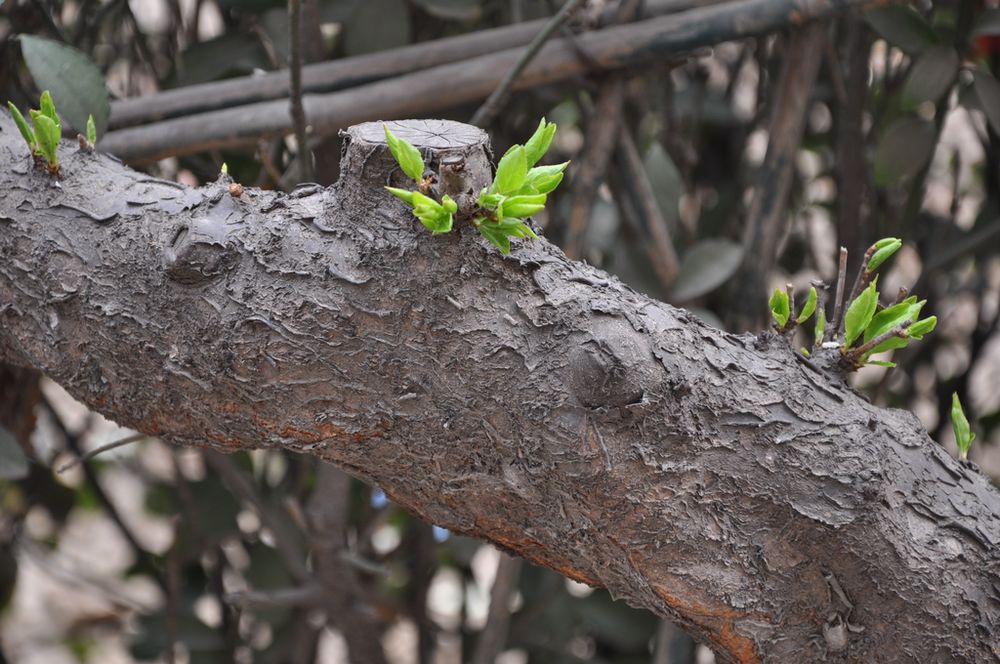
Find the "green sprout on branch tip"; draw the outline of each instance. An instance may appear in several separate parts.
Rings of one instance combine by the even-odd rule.
[[[504,254],[510,253],[510,238],[537,238],[536,234],[523,220],[544,209],[547,197],[561,182],[569,162],[548,166],[534,166],[548,150],[557,127],[543,118],[534,133],[524,145],[514,145],[501,157],[492,183],[480,192],[472,209],[460,211],[456,202],[445,193],[438,201],[433,197],[434,175],[425,175],[426,168],[419,150],[404,139],[397,137],[384,125],[384,130],[389,149],[402,171],[418,185],[414,191],[386,186],[389,192],[409,205],[422,224],[435,235],[451,232],[457,217],[469,221],[481,234]]]
[[[845,249],[841,249],[840,266],[834,316],[828,325],[824,304],[819,301],[815,287],[810,288],[809,294],[798,316],[792,319],[794,292],[790,284],[784,291],[776,289],[768,302],[777,332],[789,333],[807,320],[815,311],[817,318],[814,331],[815,348],[838,348],[843,362],[849,369],[857,369],[867,364],[894,367],[895,363],[870,359],[875,354],[907,346],[911,340],[920,340],[935,328],[937,321],[935,316],[920,318],[920,313],[926,301],[910,295],[902,288],[893,304],[881,306],[876,270],[903,245],[899,238],[885,238],[873,244],[866,252],[849,296],[844,300],[843,291],[847,254]]]
[[[60,168],[57,151],[62,135],[61,123],[50,94],[47,90],[41,93],[39,110],[29,108],[29,115],[32,121],[30,126],[18,109],[11,101],[7,103],[15,122],[21,134],[28,146],[38,166],[46,166],[50,174],[58,177]]]
[[[963,460],[967,459],[968,453],[976,436],[971,430],[970,424],[965,414],[961,403],[957,393],[953,393],[952,400],[951,416],[953,429],[957,445],[959,449],[959,457]]]
[[[88,151],[94,151],[97,141],[97,136],[96,125],[92,114],[88,114],[88,116],[85,135],[78,134],[77,137],[81,150]]]

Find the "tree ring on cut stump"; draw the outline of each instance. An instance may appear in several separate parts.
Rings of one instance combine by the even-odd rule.
[[[431,193],[439,197],[446,194],[455,199],[461,209],[471,209],[480,190],[490,184],[493,172],[488,134],[478,127],[448,120],[421,119],[380,122],[368,122],[352,126],[342,134],[344,141],[341,178],[352,180],[365,187],[379,187],[390,186],[413,190],[417,184],[403,173],[388,148],[384,131],[384,125],[395,135],[410,142],[421,152],[425,166],[425,174],[432,176],[434,181]]]

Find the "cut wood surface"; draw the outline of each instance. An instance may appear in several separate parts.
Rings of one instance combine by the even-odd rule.
[[[776,335],[734,335],[710,327],[689,313],[641,295],[598,269],[571,260],[545,240],[522,242],[505,258],[468,227],[434,238],[381,186],[405,184],[382,140],[381,125],[360,125],[347,132],[342,176],[334,188],[304,187],[287,194],[245,188],[234,198],[225,179],[196,190],[134,172],[108,157],[63,144],[60,182],[37,170],[6,111],[0,120],[0,359],[41,369],[91,408],[139,431],[177,443],[233,450],[268,446],[320,457],[383,489],[396,501],[431,522],[479,538],[676,621],[728,662],[985,662],[1000,660],[1000,495],[976,468],[950,458],[909,412],[877,408],[847,387],[840,375],[801,357]],[[461,160],[443,188],[454,195],[476,191],[491,178],[486,135],[474,127],[441,121],[394,122],[393,131],[418,145],[432,169]]]

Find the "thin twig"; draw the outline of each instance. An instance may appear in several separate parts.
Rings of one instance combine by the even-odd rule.
[[[843,73],[837,55],[835,43],[833,39],[826,39],[824,46],[824,57],[835,99],[840,107],[845,106],[849,100]]]
[[[565,249],[567,255],[573,258],[582,258],[584,247],[584,238],[592,212],[593,202],[619,138],[619,129],[623,103],[623,80],[616,77],[605,81],[601,85],[593,111],[589,113],[584,150],[573,176]]]
[[[791,33],[773,99],[769,101],[768,144],[764,159],[755,176],[754,194],[748,209],[743,236],[743,256],[739,269],[730,280],[727,319],[735,330],[757,330],[766,324],[767,316],[766,296],[769,277],[779,256],[783,238],[787,233],[793,215],[789,213],[789,202],[795,179],[795,156],[799,151],[821,62],[827,27],[824,22],[813,22],[802,26]]]
[[[637,147],[627,127],[622,127],[619,138],[618,153],[628,182],[647,225],[647,230],[652,241],[646,245],[648,254],[653,267],[663,287],[668,290],[673,284],[679,270],[678,256],[672,240],[669,226],[656,200],[654,188],[650,181]]]
[[[90,463],[84,462],[81,465],[86,483],[109,517],[132,548],[141,566],[147,570],[164,594],[168,592],[166,580],[155,561],[151,553],[143,547],[135,535],[126,523],[116,505],[104,490],[97,473]],[[49,399],[43,396],[43,404],[65,440],[67,447],[79,457],[83,457],[84,453],[80,448],[79,436],[70,429]]]
[[[177,660],[177,646],[179,639],[179,632],[178,628],[179,616],[178,598],[180,594],[181,578],[181,544],[182,539],[181,528],[181,520],[175,516],[172,525],[174,543],[166,553],[166,568],[167,590],[165,598],[166,659],[168,664],[175,664]]]
[[[306,119],[302,97],[302,72],[300,0],[289,0],[290,62],[290,91],[291,113],[294,125],[300,166],[299,171],[299,181],[311,182],[313,178],[312,158],[308,142]]]
[[[32,537],[20,537],[17,542],[18,553],[24,556],[24,562],[28,561],[39,568],[41,572],[55,579],[69,587],[79,589],[86,593],[87,597],[95,599],[100,598],[115,608],[119,607],[135,613],[147,615],[160,608],[154,600],[148,599],[144,601],[131,596],[120,588],[116,578],[110,578],[98,575],[91,561],[72,553],[68,553],[62,549],[53,550],[37,543]]]
[[[695,661],[695,644],[689,635],[674,624],[667,620],[661,620],[656,635],[653,656],[650,664],[676,664]]]
[[[872,273],[867,269],[871,258],[877,249],[876,245],[873,244],[866,250],[849,294],[845,302],[845,306],[852,302],[861,292],[863,288],[867,285]]]
[[[224,601],[228,604],[238,605],[245,608],[266,609],[311,608],[321,605],[324,602],[327,592],[318,582],[313,582],[306,585],[265,591],[259,591],[249,590],[232,592],[224,595]]]
[[[447,63],[463,62],[475,57],[491,55],[509,49],[515,49],[518,54],[545,25],[548,19],[531,20],[518,25],[497,27],[418,43],[378,52],[326,61],[309,64],[312,27],[308,18],[312,0],[303,0],[303,93],[324,93],[395,77],[405,80],[406,75]],[[227,109],[250,103],[287,98],[289,91],[289,73],[283,69],[169,89],[152,94],[113,101],[109,127],[113,129],[214,110]],[[647,0],[641,16],[645,19],[722,4],[724,0]],[[90,14],[81,9],[77,16],[90,18],[79,22],[83,34],[98,32],[91,27],[101,24],[108,7],[114,7],[113,2],[96,6]],[[480,102],[492,91],[504,73],[517,59],[513,58],[502,69],[492,85],[473,101]],[[615,12],[613,8],[605,10],[599,23],[601,27],[615,23]],[[188,32],[187,43],[197,42],[197,33]],[[78,48],[87,51],[87,46],[77,43]],[[196,25],[192,17],[188,25]]]
[[[814,315],[818,317],[821,311],[825,317],[829,285],[821,280],[814,280],[809,283],[817,290],[817,302]],[[817,348],[821,347],[825,333],[824,329],[824,335],[814,338],[814,347]]]
[[[68,470],[85,461],[89,460],[102,453],[119,447],[149,438],[148,434],[140,433],[136,433],[91,450],[79,457],[64,464],[55,471],[58,475]]]
[[[789,335],[793,332],[797,325],[795,310],[795,290],[793,284],[789,283],[786,283],[785,289],[789,305],[789,317],[785,325],[781,330],[782,333]]]
[[[785,27],[791,14],[803,21],[825,16],[848,5],[860,4],[862,0],[844,0],[845,6],[838,3],[800,3],[795,0],[741,0],[703,7],[672,16],[656,18],[584,34],[578,38],[579,44],[607,71],[689,54],[701,47]],[[309,120],[313,135],[323,136],[355,123],[389,117],[411,117],[430,114],[462,104],[477,102],[497,85],[503,73],[522,56],[522,48],[513,48],[427,68],[402,76],[310,97]],[[232,108],[219,109],[107,132],[99,144],[101,149],[136,164],[161,158],[257,143],[259,137],[285,135],[293,130],[287,101],[283,99],[242,105],[236,122]],[[514,84],[514,90],[571,79],[587,69],[565,42],[546,44],[542,57],[533,60]],[[761,19],[748,22],[736,18],[762,12]],[[283,91],[288,89],[286,73],[282,71]]]
[[[380,642],[381,634],[379,626],[372,617],[357,607],[365,603],[364,589],[357,576],[343,561],[343,552],[347,550],[348,531],[350,526],[350,477],[339,469],[325,462],[319,462],[316,471],[316,486],[305,508],[310,556],[317,581],[324,591],[324,607],[327,618],[343,635],[347,643],[350,661],[372,664],[385,664],[387,661]]]
[[[498,562],[492,590],[486,623],[477,640],[471,664],[492,664],[496,658],[504,649],[508,635],[510,619],[510,600],[512,592],[516,589],[520,575],[522,563],[521,559],[501,553]]]
[[[298,533],[290,530],[288,520],[278,515],[259,493],[250,481],[230,459],[221,453],[208,449],[204,456],[206,463],[220,476],[222,480],[235,495],[253,507],[263,525],[273,533],[276,548],[291,576],[301,584],[313,578],[305,564],[303,553],[298,548]]]
[[[856,366],[864,356],[879,345],[888,340],[896,337],[903,338],[908,336],[907,330],[913,323],[912,319],[902,323],[855,348],[852,349],[845,353],[845,358],[852,362]]]
[[[576,8],[581,4],[583,0],[567,0],[560,9],[528,45],[520,58],[489,97],[480,107],[471,119],[469,123],[481,127],[488,126],[502,108],[516,79],[524,69],[538,53],[551,36],[558,30]]]
[[[835,112],[834,145],[836,156],[835,178],[838,194],[836,206],[837,230],[840,243],[852,251],[860,251],[863,238],[861,224],[864,204],[870,190],[867,176],[858,176],[869,171],[865,157],[866,134],[863,120],[869,92],[868,78],[869,74],[870,32],[860,12],[849,11],[842,29],[843,51],[845,55],[846,76],[843,80],[846,98]],[[831,63],[831,76],[835,64]]]
[[[828,340],[836,336],[840,327],[841,318],[843,311],[843,298],[846,276],[848,253],[847,248],[842,246],[840,249],[838,269],[837,285],[835,293],[834,310],[834,315],[833,319],[828,327],[829,333],[825,335]]]

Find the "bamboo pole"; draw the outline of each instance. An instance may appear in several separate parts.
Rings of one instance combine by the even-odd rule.
[[[687,53],[701,47],[755,35],[829,16],[851,7],[886,3],[868,0],[738,0],[590,33],[576,38],[572,44],[565,39],[553,40],[521,75],[513,88],[521,89],[563,81],[593,66],[606,70],[635,66]],[[486,98],[521,56],[522,48],[512,48],[497,53],[438,66],[407,75],[326,94],[306,94],[303,101],[315,135],[331,134],[349,125],[373,119],[417,117]],[[281,136],[293,131],[286,100],[280,99],[198,114],[110,132],[100,141],[99,148],[136,164],[167,157],[255,144],[261,137]]]

